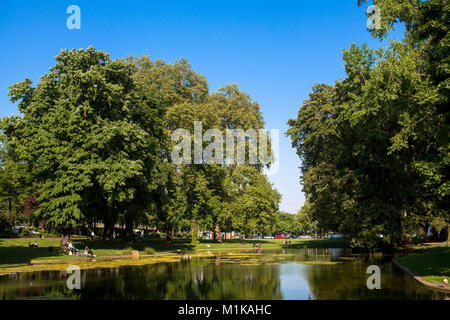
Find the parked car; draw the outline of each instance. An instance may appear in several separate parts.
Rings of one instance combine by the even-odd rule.
[[[286,238],[282,235],[276,235],[275,238],[278,239],[284,239]]]
[[[337,234],[337,233],[335,234],[330,234],[329,238],[332,239],[336,239],[343,238],[343,235],[341,234]]]
[[[264,239],[275,239],[275,237],[268,235],[270,236],[264,236]]]

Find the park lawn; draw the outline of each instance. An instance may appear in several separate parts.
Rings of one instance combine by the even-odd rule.
[[[189,240],[174,240],[171,244],[162,239],[148,240],[140,242],[131,243],[125,243],[117,240],[106,242],[99,240],[82,240],[72,239],[74,246],[79,249],[89,246],[97,257],[102,257],[128,255],[130,254],[130,248],[140,251],[141,256],[145,254],[145,249],[149,247],[154,249],[157,253],[173,251],[214,250],[241,249],[249,249],[253,248],[253,244],[258,245],[261,243],[262,248],[277,247],[300,248],[307,248],[343,247],[344,243],[338,239],[296,239],[290,240],[292,244],[284,244],[284,241],[280,239],[272,239],[226,240],[222,243],[214,243],[213,241],[203,240],[197,245],[191,245]],[[28,238],[10,238],[6,239],[0,239],[0,266],[4,267],[8,265],[20,263],[28,263],[32,260],[45,260],[84,259],[84,257],[73,256],[61,253],[58,249],[60,242],[60,238],[44,239],[38,238],[34,239]],[[38,242],[40,248],[29,248],[27,243],[36,241]],[[52,253],[47,249],[50,247],[54,247]]]
[[[60,239],[42,239],[38,238],[34,239],[24,238],[15,238],[11,239],[0,239],[0,266],[4,267],[8,264],[17,263],[27,263],[32,260],[50,260],[69,259],[78,258],[75,256],[70,256],[67,254],[62,254],[58,249],[60,243]],[[94,245],[96,247],[95,254],[98,256],[104,256],[123,255],[125,251],[120,248],[101,248],[96,245],[95,241],[77,240],[72,240],[75,246],[81,250],[87,244],[91,249]],[[28,248],[28,242],[34,243],[35,239],[38,243],[40,248]],[[48,247],[53,247],[53,252],[49,251]]]
[[[440,246],[418,247],[413,248],[413,253],[405,256],[399,257],[397,261],[419,276],[422,276],[425,281],[438,283],[442,283],[443,278],[450,279],[450,248],[445,245],[438,245]]]

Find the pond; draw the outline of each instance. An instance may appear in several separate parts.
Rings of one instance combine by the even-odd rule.
[[[12,274],[0,276],[0,299],[182,299],[262,299],[293,299],[297,300],[318,299],[448,299],[448,295],[425,288],[400,271],[392,262],[392,256],[379,253],[363,255],[353,255],[346,249],[331,248],[327,249],[292,249],[264,250],[260,253],[239,251],[215,253],[213,257],[194,257],[189,262],[175,262],[105,269],[81,270],[81,290],[69,290],[66,284],[67,276],[65,271],[48,271]],[[366,269],[371,265],[378,265],[381,270],[381,289],[368,290],[366,283],[369,276]]]

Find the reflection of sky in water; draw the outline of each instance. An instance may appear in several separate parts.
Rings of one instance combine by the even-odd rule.
[[[291,262],[289,263],[280,265],[280,281],[281,291],[283,295],[283,299],[290,300],[306,300],[311,299],[311,293],[308,284],[306,280],[302,275],[301,270],[310,266],[299,264],[295,262]]]
[[[302,249],[298,250],[284,250],[285,255],[281,255],[278,251],[265,251],[261,254],[252,255],[224,254],[214,258],[200,258],[184,263],[163,263],[119,268],[82,270],[82,290],[78,292],[67,289],[65,271],[50,271],[10,274],[6,276],[0,276],[0,300],[21,298],[44,299],[193,299],[209,300],[226,299],[261,299],[265,300],[272,299],[301,300],[318,299],[334,300],[339,299],[394,299],[444,299],[444,294],[426,289],[408,277],[393,265],[390,256],[384,256],[380,253],[373,255],[353,255],[351,259],[338,259],[339,255],[345,256],[346,251],[341,249]],[[370,265],[380,265],[382,272],[382,290],[369,290],[366,286],[367,275],[366,268]],[[337,264],[302,264],[303,261],[318,262],[337,262]]]

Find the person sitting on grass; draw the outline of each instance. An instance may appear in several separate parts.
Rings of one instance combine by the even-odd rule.
[[[74,247],[71,241],[70,240],[67,244],[67,248],[69,252],[69,255],[76,255],[78,254],[78,250]]]
[[[30,247],[34,248],[38,248],[39,247],[37,241],[34,241],[34,242],[31,246],[29,242],[29,245]]]
[[[89,246],[86,246],[83,254],[87,257],[95,257],[95,256],[92,251],[92,250],[87,247]]]

